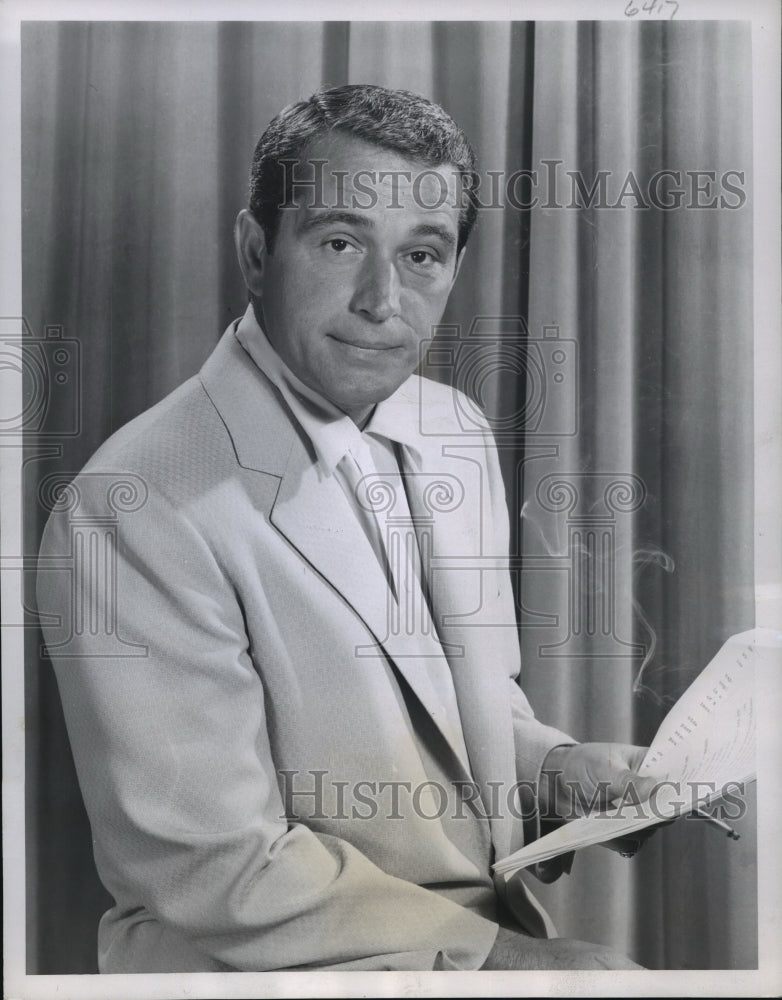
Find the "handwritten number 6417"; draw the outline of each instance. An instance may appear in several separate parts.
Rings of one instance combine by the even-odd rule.
[[[648,0],[639,7],[631,0],[629,0],[625,8],[625,16],[630,17],[636,16],[640,11],[651,15],[657,11],[661,15],[666,12],[669,7],[673,8],[670,13],[670,20],[674,18],[679,8],[679,3],[675,0]]]

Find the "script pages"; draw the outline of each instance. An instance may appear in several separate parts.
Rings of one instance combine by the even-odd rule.
[[[613,807],[573,820],[495,864],[493,869],[508,878],[519,870],[566,852],[629,835],[636,831],[695,809],[723,796],[726,790],[755,779],[756,718],[754,705],[755,673],[759,662],[779,658],[782,651],[758,636],[763,630],[752,630],[730,638],[674,705],[664,719],[639,770],[640,775],[654,777],[656,785],[651,797],[645,803],[626,795],[625,801]]]

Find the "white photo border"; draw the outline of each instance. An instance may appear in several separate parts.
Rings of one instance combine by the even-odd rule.
[[[307,996],[586,996],[762,996],[782,993],[782,963],[778,932],[782,924],[782,868],[779,836],[782,820],[777,793],[782,766],[782,678],[771,677],[759,702],[758,801],[759,969],[743,971],[702,971],[470,973],[215,973],[117,976],[25,975],[24,721],[23,628],[3,628],[2,641],[4,941],[4,996],[13,1000],[48,998],[187,998]],[[625,20],[626,0],[536,0],[461,2],[399,0],[389,7],[371,9],[357,0],[300,0],[285,11],[268,0],[134,0],[57,0],[6,0],[0,7],[0,108],[3,143],[0,158],[0,230],[3,246],[0,273],[0,317],[22,316],[20,33],[21,21],[48,21],[405,20]],[[752,23],[754,134],[754,241],[756,584],[758,626],[782,630],[782,380],[780,301],[780,10],[775,0],[679,0],[678,20],[740,20]],[[20,552],[22,448],[2,448],[0,452],[1,532],[3,552]],[[2,576],[2,609],[6,621],[22,613],[21,573]],[[21,377],[18,385],[3,381],[3,391],[21,396]]]

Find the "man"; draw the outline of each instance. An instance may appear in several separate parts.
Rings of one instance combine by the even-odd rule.
[[[636,968],[628,959],[595,945],[553,938],[553,925],[520,878],[493,881],[490,865],[538,832],[541,815],[560,807],[568,782],[609,797],[622,795],[642,751],[615,744],[581,744],[536,720],[518,684],[519,658],[509,577],[503,563],[509,545],[503,485],[490,432],[460,451],[453,392],[412,375],[458,273],[476,208],[469,192],[475,161],[462,133],[441,109],[414,95],[361,85],[325,91],[280,113],[258,143],[253,166],[250,205],[237,219],[236,244],[251,303],[196,377],[110,438],[63,495],[45,531],[43,555],[73,558],[69,569],[39,571],[39,606],[45,626],[93,835],[97,871],[117,903],[100,921],[99,966],[105,972],[325,969]],[[99,551],[96,530],[108,530],[109,545]]]

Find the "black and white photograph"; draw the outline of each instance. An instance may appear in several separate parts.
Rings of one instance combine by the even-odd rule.
[[[615,3],[346,4],[8,2],[1,11],[3,268],[0,280],[0,437],[3,732],[4,995],[8,1000],[292,996],[777,996],[782,988],[778,787],[782,770],[782,337],[780,322],[780,7],[771,1],[619,0]]]

